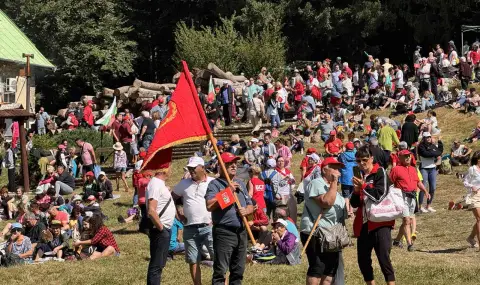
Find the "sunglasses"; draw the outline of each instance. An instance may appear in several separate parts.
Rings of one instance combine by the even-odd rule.
[[[11,232],[12,234],[16,233],[20,233],[21,231],[21,229],[12,229]]]
[[[364,158],[360,159],[356,159],[357,164],[358,163],[363,163],[361,162],[365,163],[369,161],[371,159],[369,158]]]

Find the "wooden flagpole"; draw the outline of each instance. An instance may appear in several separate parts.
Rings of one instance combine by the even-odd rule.
[[[231,180],[227,173],[226,168],[216,144],[216,140],[214,137],[209,125],[206,121],[206,118],[204,114],[203,108],[200,108],[199,103],[198,94],[189,73],[188,67],[185,61],[182,61],[183,69],[193,95],[197,97],[194,101],[197,106],[197,110],[199,113],[203,126],[207,133],[208,137],[212,144],[222,171],[226,174],[226,179],[229,186],[233,189],[235,189]],[[244,224],[250,239],[253,245],[255,245],[256,241],[252,233],[251,229],[245,216],[241,216],[243,223]],[[236,191],[232,190],[234,194],[235,202],[238,208],[242,207],[238,198]],[[202,114],[204,115],[202,119]]]

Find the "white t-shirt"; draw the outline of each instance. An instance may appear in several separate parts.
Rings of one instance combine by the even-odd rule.
[[[400,70],[396,72],[396,76],[395,76],[397,81],[396,82],[396,86],[399,88],[403,88],[404,81],[403,76],[403,72]]]
[[[172,197],[170,192],[166,186],[164,181],[158,178],[153,177],[147,186],[146,192],[147,208],[148,212],[148,202],[151,198],[157,201],[157,206],[156,211],[158,215]],[[163,226],[169,229],[171,228],[175,217],[176,211],[175,206],[173,200],[172,200],[163,214],[160,218],[160,222],[161,222]]]
[[[451,149],[454,155],[455,156],[459,156],[464,154],[465,146],[465,145],[461,144],[458,148],[452,147],[452,149]]]
[[[178,196],[183,197],[183,205],[184,215],[187,220],[186,226],[205,223],[210,225],[211,221],[211,213],[207,211],[205,197],[208,185],[214,178],[207,176],[207,180],[198,184],[191,179],[184,179],[179,182],[174,188],[173,193]]]

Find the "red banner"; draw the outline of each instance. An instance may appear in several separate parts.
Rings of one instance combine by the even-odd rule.
[[[159,170],[166,169],[170,166],[172,159],[172,147],[181,144],[197,141],[206,140],[210,129],[198,96],[195,86],[192,79],[186,62],[182,60],[183,69],[175,90],[168,104],[168,111],[166,116],[162,121],[157,129],[142,166],[142,170],[151,170],[155,171]]]

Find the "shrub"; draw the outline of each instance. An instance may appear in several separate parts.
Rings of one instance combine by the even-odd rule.
[[[35,135],[33,139],[33,143],[35,148],[39,148],[45,150],[55,148],[55,150],[62,140],[67,139],[69,146],[76,146],[75,139],[80,138],[92,144],[93,148],[96,149],[102,147],[110,147],[114,144],[113,139],[108,133],[103,135],[103,143],[101,137],[101,132],[96,131],[89,129],[84,129],[80,128],[72,131],[65,131],[61,133],[53,135],[45,135],[41,136]]]

